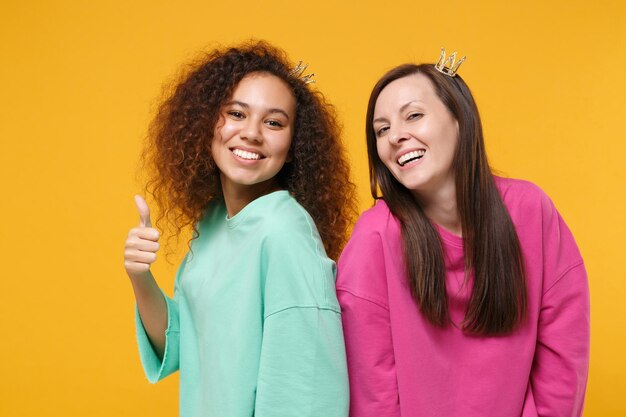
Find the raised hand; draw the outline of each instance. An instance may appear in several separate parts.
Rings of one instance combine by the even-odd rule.
[[[134,196],[139,215],[139,223],[137,227],[131,229],[125,242],[124,260],[127,273],[131,279],[144,278],[150,275],[150,265],[157,260],[157,252],[160,247],[158,241],[160,234],[156,229],[151,227],[150,212],[149,208],[145,200],[139,195]]]
[[[150,270],[150,266],[157,258],[156,254],[159,249],[159,232],[151,227],[150,212],[146,202],[141,196],[135,195],[135,201],[139,215],[139,222],[138,226],[130,230],[125,243],[124,260],[127,273],[130,278],[142,324],[158,357],[163,358],[165,343],[165,332],[168,321],[168,315],[166,302]]]

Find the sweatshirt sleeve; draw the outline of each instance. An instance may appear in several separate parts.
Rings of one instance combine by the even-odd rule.
[[[346,417],[348,413],[348,379],[340,309],[334,288],[336,264],[325,255],[323,245],[314,226],[307,216],[301,216],[296,219],[287,219],[280,224],[275,224],[266,238],[263,247],[262,265],[264,308],[262,338],[254,417]]]
[[[545,284],[539,318],[536,350],[531,373],[531,384],[534,398],[539,416],[582,416],[589,362],[590,328],[590,311],[588,281],[584,265],[573,237],[560,216],[550,203],[544,211],[544,239],[545,243],[544,276]]]
[[[255,417],[345,417],[348,413],[348,389],[340,312],[317,307],[293,307],[270,315],[265,320],[256,395]]]
[[[386,285],[385,263],[381,239],[379,233],[363,231],[363,224],[358,224],[339,261],[338,268],[337,293],[341,307],[350,386],[350,417],[400,417],[399,398]]]
[[[164,294],[163,295],[167,303],[168,321],[167,327],[165,332],[166,340],[163,360],[160,360],[153,348],[143,325],[137,308],[135,308],[135,312],[136,332],[141,361],[146,376],[151,383],[155,383],[179,369],[179,346],[180,342],[179,333],[179,314],[177,302]]]

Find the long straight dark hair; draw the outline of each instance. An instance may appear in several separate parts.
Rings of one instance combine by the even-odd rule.
[[[369,163],[371,192],[374,199],[382,198],[377,194],[380,186],[382,197],[401,224],[405,263],[411,292],[421,311],[430,322],[441,327],[448,325],[449,317],[445,284],[445,266],[442,246],[439,234],[419,203],[408,190],[396,180],[378,156],[373,121],[376,102],[381,92],[391,81],[422,73],[431,81],[439,98],[458,122],[459,136],[452,167],[455,177],[457,206],[462,227],[466,281],[472,271],[474,276],[471,296],[462,327],[468,333],[480,335],[497,335],[509,333],[523,321],[526,315],[527,299],[522,255],[518,236],[498,191],[486,156],[481,123],[477,107],[469,89],[460,76],[450,77],[437,71],[432,64],[404,64],[389,71],[376,83],[369,100],[366,122],[366,132]]]

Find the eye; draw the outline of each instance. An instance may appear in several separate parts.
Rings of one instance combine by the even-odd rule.
[[[388,131],[389,127],[390,126],[383,126],[379,128],[375,131],[377,137],[379,137],[383,135]]]
[[[235,119],[241,119],[245,118],[245,116],[241,111],[235,110],[231,110],[227,112],[228,115]]]
[[[421,113],[415,112],[408,114],[407,120],[413,120],[421,118],[424,115]]]
[[[269,127],[274,128],[280,128],[284,127],[284,124],[281,122],[277,120],[275,120],[271,119],[273,120],[268,120],[265,122]]]

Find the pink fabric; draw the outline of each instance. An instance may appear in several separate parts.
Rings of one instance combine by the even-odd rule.
[[[518,233],[525,261],[529,315],[524,325],[510,335],[499,337],[477,337],[464,334],[458,326],[463,320],[472,284],[463,285],[463,258],[462,239],[440,228],[447,268],[446,282],[450,314],[454,324],[442,329],[430,324],[420,313],[409,292],[403,259],[399,224],[382,200],[361,216],[339,261],[337,285],[338,297],[341,304],[350,380],[350,417],[423,416],[458,417],[581,416],[587,379],[589,350],[589,292],[584,264],[572,235],[550,200],[539,188],[528,182],[495,177],[497,185]]]

